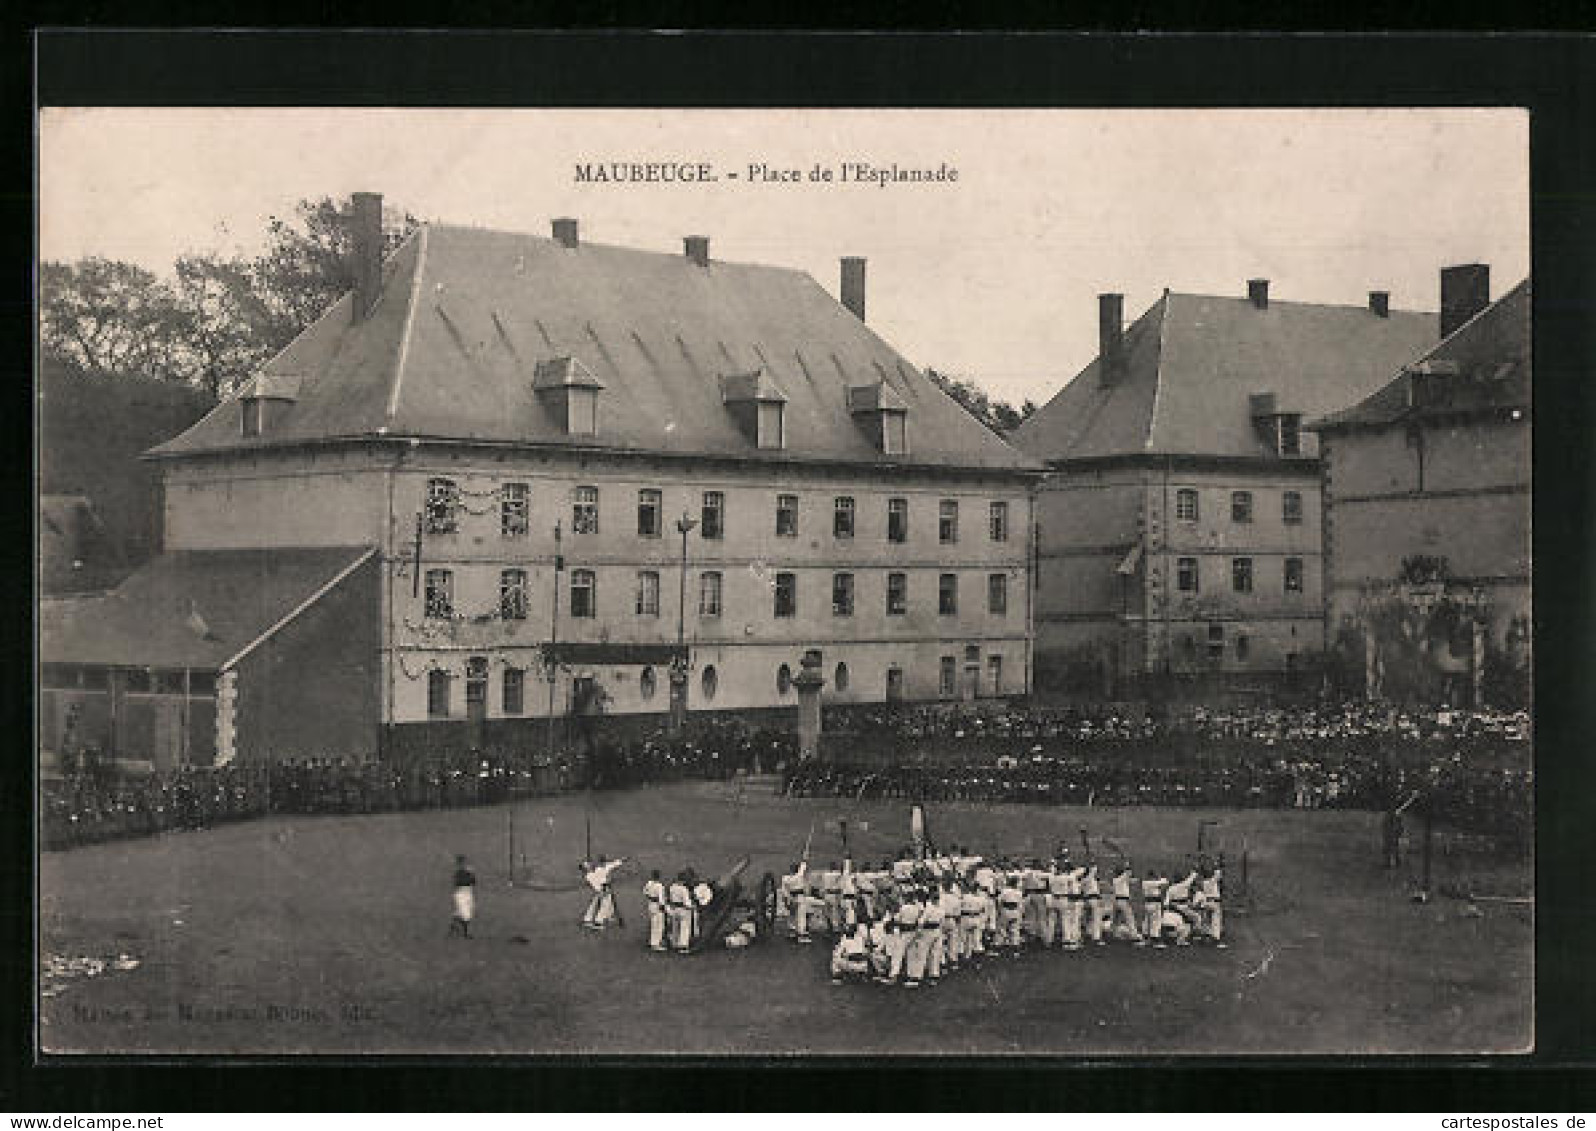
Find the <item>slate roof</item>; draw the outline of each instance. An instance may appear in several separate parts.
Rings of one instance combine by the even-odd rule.
[[[1324,431],[1355,427],[1378,427],[1424,415],[1530,406],[1532,382],[1531,341],[1532,284],[1526,279],[1403,370],[1370,396],[1351,407],[1310,423],[1309,427]],[[1455,369],[1448,395],[1439,403],[1413,408],[1408,397],[1413,371]]]
[[[1254,393],[1274,393],[1278,412],[1301,414],[1304,421],[1351,404],[1376,389],[1392,372],[1436,342],[1437,314],[1393,311],[1384,318],[1361,306],[1336,306],[1272,300],[1261,310],[1248,299],[1167,293],[1125,331],[1125,370],[1119,380],[1105,389],[1098,382],[1100,359],[1095,359],[1010,437],[1015,446],[1039,459],[1054,460],[1149,454],[1273,458],[1274,451],[1252,426],[1249,399]],[[1317,455],[1316,436],[1302,436],[1302,456]]]
[[[549,238],[429,223],[388,258],[381,295],[365,321],[351,325],[348,294],[263,369],[267,376],[299,377],[298,399],[261,438],[240,436],[240,405],[230,400],[151,455],[163,456],[382,435],[658,453],[732,455],[752,460],[851,462],[1034,471],[1037,465],[985,428],[802,271],[712,260],[704,267],[685,257],[588,243],[570,249]],[[600,382],[598,435],[570,437],[532,390],[538,365],[572,358]],[[761,451],[744,434],[723,401],[721,378],[763,370],[787,397],[784,451]],[[848,413],[847,388],[881,381],[909,407],[909,453],[884,456]]]
[[[336,577],[374,552],[371,547],[317,547],[259,550],[176,551],[152,559],[109,594],[90,598],[41,602],[38,646],[43,662],[217,670]]]

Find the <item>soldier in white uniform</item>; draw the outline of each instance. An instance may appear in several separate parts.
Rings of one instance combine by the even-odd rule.
[[[942,914],[942,937],[941,948],[947,968],[957,968],[963,960],[962,901],[957,881],[950,876],[944,881],[940,898]]]
[[[888,981],[895,981],[904,974],[908,962],[911,945],[918,934],[918,927],[923,908],[918,899],[918,893],[912,888],[906,888],[902,900],[894,916],[894,931],[890,938],[890,962]],[[917,987],[918,981],[905,978],[904,985]]]
[[[998,940],[1001,947],[1017,953],[1022,941],[1021,929],[1024,901],[1024,894],[1020,884],[1019,872],[1007,871],[1003,874],[1002,885],[998,894],[999,911]]]
[[[807,862],[800,860],[794,864],[792,871],[782,876],[778,889],[778,914],[787,918],[790,925],[795,924],[795,896],[806,886]]]
[[[1043,945],[1047,947],[1064,944],[1066,938],[1064,925],[1069,888],[1066,867],[1062,861],[1056,861],[1047,873],[1046,915],[1044,919]]]
[[[975,886],[982,897],[984,906],[981,930],[986,940],[995,945],[998,931],[997,894],[999,883],[998,874],[992,865],[983,861],[977,867],[975,873]]]
[[[1201,881],[1198,890],[1202,910],[1206,918],[1204,929],[1207,936],[1221,949],[1226,948],[1228,944],[1223,941],[1223,913],[1221,891],[1222,869],[1215,866]]]
[[[1063,945],[1066,950],[1078,950],[1082,944],[1082,922],[1084,910],[1082,883],[1085,872],[1085,867],[1077,866],[1067,870],[1064,874],[1065,887],[1066,891],[1063,918]]]
[[[1103,945],[1103,901],[1096,863],[1088,865],[1082,884],[1086,919],[1085,926],[1087,939],[1096,945]]]
[[[667,921],[666,908],[667,891],[658,870],[653,870],[648,881],[643,886],[643,892],[646,902],[649,928],[648,945],[652,951],[662,952],[666,950],[664,941]]]
[[[861,922],[852,930],[844,934],[834,949],[831,962],[831,982],[840,985],[845,980],[861,981],[869,977],[871,968],[869,928]]]
[[[1192,892],[1196,879],[1196,872],[1190,872],[1185,878],[1169,885],[1164,894],[1164,909],[1162,924],[1164,932],[1173,936],[1177,946],[1188,946],[1191,932],[1196,913],[1192,906]]]
[[[1029,866],[1022,871],[1021,881],[1024,897],[1023,930],[1030,938],[1040,940],[1044,938],[1047,913],[1047,879],[1040,860],[1033,858]]]
[[[940,980],[942,969],[942,939],[943,911],[939,891],[933,888],[922,895],[922,908],[918,931],[912,944],[911,957],[906,968],[909,981],[924,980],[934,985]]]
[[[1130,863],[1126,861],[1117,869],[1113,878],[1113,911],[1112,934],[1116,939],[1140,942],[1143,935],[1138,927],[1132,896],[1132,887],[1134,876]]]
[[[1164,895],[1170,883],[1154,869],[1149,869],[1142,880],[1144,913],[1143,934],[1143,945],[1149,941],[1161,949],[1164,945],[1162,928],[1164,904]]]
[[[692,936],[695,941],[702,935],[702,913],[714,899],[714,890],[707,881],[697,881],[692,888],[693,903],[691,921]]]
[[[822,907],[821,927],[824,931],[830,934],[840,933],[842,926],[841,889],[841,865],[834,860],[829,867],[818,874],[817,878]]]
[[[611,876],[626,862],[623,858],[615,860],[600,860],[597,864],[587,861],[583,862],[584,879],[593,893],[583,916],[582,923],[584,927],[595,930],[602,930],[617,920],[613,891],[611,887]]]
[[[667,912],[669,919],[672,948],[679,953],[685,953],[691,946],[693,912],[693,896],[687,872],[682,872],[669,887],[667,895]]]
[[[983,937],[983,924],[987,916],[988,900],[972,883],[964,888],[960,896],[961,953],[970,959],[985,953]]]

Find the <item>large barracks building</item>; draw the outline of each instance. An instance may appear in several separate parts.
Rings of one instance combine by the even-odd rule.
[[[664,716],[676,690],[692,712],[793,706],[802,658],[818,649],[827,703],[1005,698],[1030,691],[1031,490],[1042,468],[980,425],[865,325],[865,262],[843,259],[838,302],[804,272],[715,260],[705,237],[687,237],[680,255],[587,244],[574,220],[555,220],[552,238],[429,224],[381,262],[381,197],[356,194],[357,285],[231,398],[148,456],[164,470],[165,553],[106,596],[50,606],[41,621],[45,748],[74,742],[163,765],[283,756],[403,756],[414,750],[541,741],[552,715]]]
[[[1366,305],[1341,306],[1279,301],[1264,279],[1254,279],[1242,298],[1166,293],[1127,328],[1121,295],[1099,297],[1100,355],[1015,433],[1013,443],[1051,469],[1038,497],[1038,603],[1035,611],[1036,691],[1051,698],[1136,698],[1152,679],[1186,683],[1198,692],[1268,681],[1290,673],[1324,648],[1319,446],[1303,423],[1359,402],[1439,340],[1437,315],[1395,310],[1387,292],[1370,292]]]

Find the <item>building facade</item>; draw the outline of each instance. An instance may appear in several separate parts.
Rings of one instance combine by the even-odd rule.
[[[555,221],[552,239],[428,224],[379,267],[373,263],[372,198],[364,197],[358,286],[241,390],[191,429],[150,454],[163,467],[167,552],[193,554],[368,547],[376,564],[369,613],[375,698],[358,755],[541,741],[551,718],[665,715],[675,680],[691,712],[796,707],[795,679],[806,651],[820,651],[827,702],[882,702],[1024,695],[1030,686],[1031,488],[1041,470],[970,417],[864,325],[864,261],[844,260],[840,304],[801,272],[712,260],[706,238],[688,237],[679,256],[584,244],[574,221]]]
[[[1528,695],[1532,608],[1531,561],[1531,288],[1527,279],[1484,310],[1461,306],[1455,330],[1364,401],[1315,423],[1324,462],[1324,538],[1328,588],[1326,627],[1332,641],[1341,641],[1368,694],[1465,702],[1483,699],[1522,704]],[[1485,286],[1475,287],[1480,303],[1487,297]]]
[[[1123,325],[1121,296],[1104,294],[1099,301],[1100,356],[1016,432],[1014,443],[1051,469],[1039,491],[1035,691],[1040,696],[1069,699],[1137,697],[1153,680],[1219,688],[1260,678],[1273,682],[1316,661],[1324,646],[1319,461],[1316,437],[1302,428],[1303,420],[1353,403],[1436,340],[1435,315],[1393,311],[1386,292],[1373,292],[1364,308],[1271,301],[1267,280],[1251,280],[1245,299],[1167,293],[1128,328]]]

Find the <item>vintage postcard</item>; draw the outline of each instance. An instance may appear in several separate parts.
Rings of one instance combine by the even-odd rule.
[[[45,1054],[1213,1055],[1523,1053],[1534,1046],[1529,114],[1518,108],[1238,110],[97,108],[39,110],[38,1039]]]

